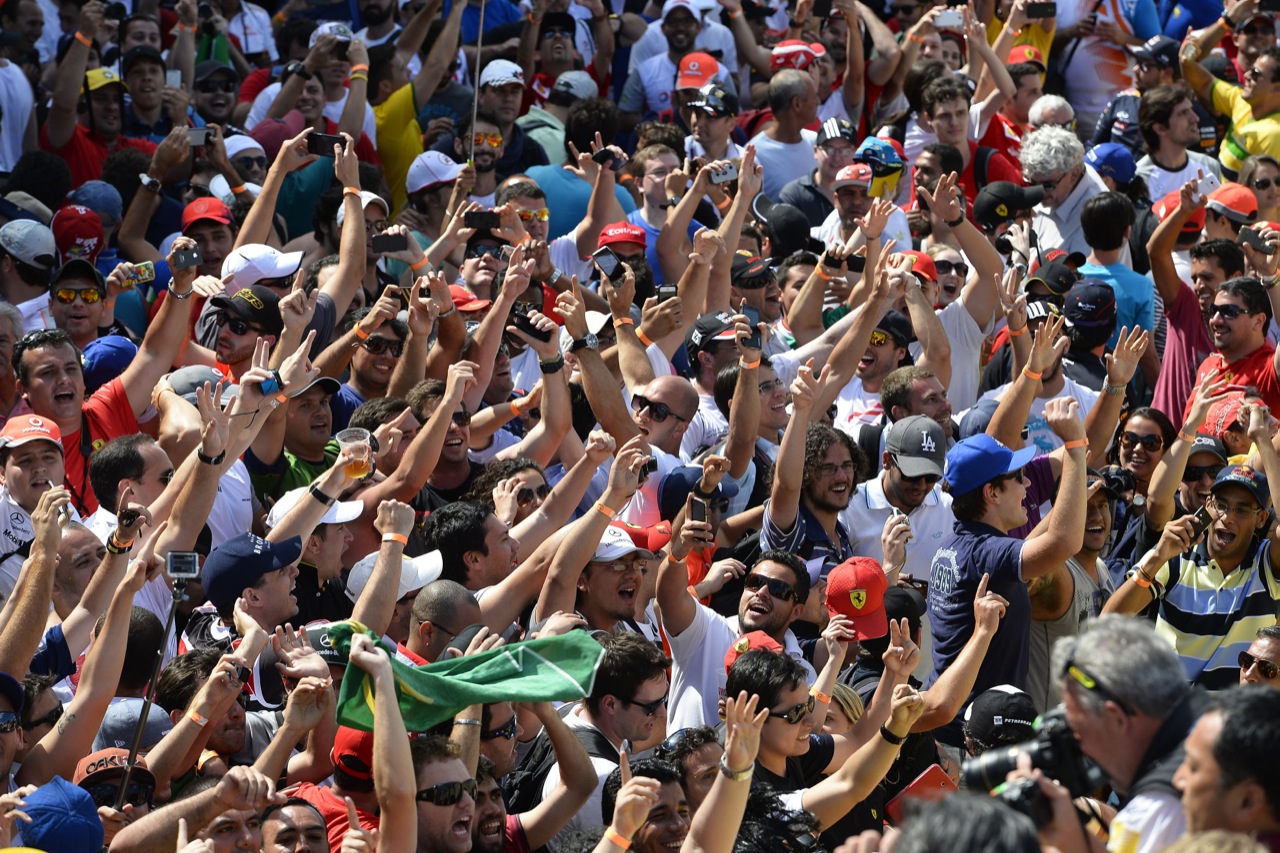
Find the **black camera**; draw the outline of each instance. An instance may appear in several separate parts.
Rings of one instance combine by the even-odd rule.
[[[1098,765],[1080,751],[1078,743],[1066,720],[1062,705],[1037,718],[1035,725],[1036,735],[1029,741],[989,751],[964,763],[962,774],[964,785],[971,789],[993,791],[995,796],[1009,806],[1031,818],[1039,829],[1051,820],[1051,807],[1034,780],[1024,779],[1005,784],[1008,773],[1016,769],[1019,756],[1026,753],[1030,758],[1032,766],[1063,785],[1073,798],[1087,795],[1106,783],[1105,774]]]
[[[105,18],[109,20],[122,21],[128,16],[128,8],[121,2],[112,2],[105,5],[103,13]]]

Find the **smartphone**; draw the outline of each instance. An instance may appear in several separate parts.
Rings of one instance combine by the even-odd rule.
[[[689,515],[690,520],[698,522],[707,522],[709,514],[707,502],[696,496],[691,496],[690,509]]]
[[[512,315],[512,325],[530,337],[543,342],[548,342],[551,338],[552,332],[538,329],[526,315],[517,313]]]
[[[1267,13],[1275,13],[1280,12],[1280,0],[1260,0],[1259,7],[1258,6],[1259,11]]]
[[[606,148],[593,153],[592,158],[595,162],[603,166],[607,166],[615,173],[621,171],[625,166],[625,161],[617,158],[613,152]]]
[[[408,235],[396,233],[394,234],[376,234],[372,237],[371,248],[374,253],[384,254],[402,251],[408,248]]]
[[[504,263],[509,264],[511,259],[514,255],[515,247],[508,245],[504,245],[500,247],[500,252],[501,258]]]
[[[903,810],[906,800],[913,798],[928,801],[935,801],[941,799],[958,790],[957,785],[936,762],[927,768],[914,780],[896,796],[887,802],[885,811],[895,823],[901,823],[903,818]]]
[[[188,579],[194,579],[199,577],[199,555],[193,551],[170,551],[166,557],[166,572],[171,580]]]
[[[471,211],[464,214],[464,226],[468,228],[479,229],[486,229],[490,230],[501,227],[501,215],[493,211]]]
[[[190,145],[194,147],[208,145],[210,137],[212,133],[212,129],[207,127],[201,127],[197,128],[188,128],[186,132]]]
[[[1195,542],[1208,528],[1212,520],[1207,508],[1201,507],[1193,516],[1193,522],[1190,534],[1192,542]]]
[[[621,261],[613,251],[607,247],[604,247],[599,249],[591,255],[592,259],[600,269],[603,276],[607,278],[612,279],[621,267]]]
[[[752,334],[743,342],[747,348],[756,349],[762,348],[762,337],[758,325],[761,321],[761,316],[759,310],[753,307],[744,305],[740,309],[740,313],[746,316],[752,329]]]
[[[861,273],[865,270],[866,262],[865,256],[859,255],[849,255],[846,259],[847,267],[850,272],[857,273]]]
[[[201,250],[198,245],[191,249],[178,249],[174,250],[174,261],[172,266],[176,269],[187,269],[196,267],[203,263],[203,255]]]
[[[733,163],[729,163],[724,169],[711,173],[709,179],[710,183],[718,185],[730,182],[737,179],[739,175],[739,169],[737,165]]]
[[[342,136],[337,135],[312,133],[308,138],[308,153],[320,156],[333,157],[334,145],[345,146],[346,141]]]
[[[154,280],[155,276],[154,262],[149,261],[138,263],[133,265],[133,269],[127,280],[127,285],[131,287]]]
[[[182,88],[183,84],[181,70],[171,69],[166,71],[166,87],[173,88]]]
[[[1275,253],[1276,248],[1265,240],[1257,230],[1247,226],[1240,229],[1237,241],[1239,245],[1247,245],[1262,253],[1270,255]]]
[[[936,29],[962,30],[964,25],[964,17],[963,10],[958,7],[948,7],[935,16],[933,22]]]
[[[347,58],[350,42],[345,40],[338,40],[332,52],[336,58],[340,60],[346,60]]]
[[[658,285],[656,289],[657,298],[662,302],[678,296],[678,287],[675,285]]]
[[[1221,186],[1221,182],[1218,177],[1210,173],[1198,179],[1196,194],[1196,202],[1206,197],[1212,192]]]
[[[1051,18],[1056,18],[1057,10],[1057,2],[1033,2],[1028,4],[1026,12],[1028,18],[1032,19]]]

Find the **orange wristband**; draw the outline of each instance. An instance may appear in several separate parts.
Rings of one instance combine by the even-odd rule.
[[[1010,337],[1016,337],[1027,333],[1027,329],[1026,325],[1020,329],[1015,331],[1016,330],[1009,329],[1009,333]]]
[[[613,319],[613,326],[616,328],[627,325],[634,326],[635,322],[633,318],[629,317],[619,317]]]
[[[231,190],[233,194],[238,195],[246,191],[245,185],[242,184],[235,187],[232,187]]]
[[[820,265],[815,267],[814,274],[823,281],[832,281],[835,277],[825,272]]]
[[[369,65],[362,63],[351,65],[350,72],[369,72]]]
[[[598,500],[593,506],[593,509],[597,510],[607,518],[611,520],[615,518],[616,514],[616,511],[610,508]]]
[[[88,47],[93,47],[94,45],[93,41],[77,30],[74,34],[75,40]]]
[[[382,540],[384,542],[396,542],[402,545],[408,545],[408,540],[406,535],[395,533],[388,533],[383,535]]]
[[[1028,368],[1024,367],[1023,372],[1022,370],[1023,375],[1032,380],[1038,381],[1042,379],[1042,373],[1032,371]]]
[[[370,337],[370,333],[364,330],[357,324],[353,328],[354,333],[359,340],[366,340]]]
[[[633,842],[629,839],[626,839],[611,826],[605,830],[603,837],[604,839],[624,850],[629,850]]]
[[[429,264],[429,261],[425,254],[420,260],[409,266],[410,270],[416,272]]]
[[[716,204],[715,206],[717,209],[722,211],[727,209],[732,203],[732,197],[726,196],[721,202]]]
[[[759,367],[761,363],[760,358],[752,362],[747,362],[740,358],[739,365],[742,369],[755,369]]]
[[[352,194],[358,197],[360,196],[361,192],[360,188],[349,186],[344,186],[343,191],[344,196],[348,194]]]
[[[511,401],[509,405],[510,405],[510,412],[513,417],[518,417],[521,413],[516,401]]]
[[[1132,579],[1137,586],[1141,588],[1150,588],[1152,581],[1146,577],[1139,569],[1135,573]]]
[[[818,702],[826,704],[830,704],[831,700],[830,696],[818,690],[816,687],[810,689],[810,695]]]
[[[640,342],[647,347],[652,346],[654,342],[637,326],[635,333]]]
[[[204,717],[194,710],[192,710],[188,715],[190,719],[202,728],[208,724],[209,719]]]
[[[1069,441],[1064,444],[1064,448],[1068,450],[1079,448],[1085,448],[1089,446],[1089,439],[1079,439],[1077,440]]]

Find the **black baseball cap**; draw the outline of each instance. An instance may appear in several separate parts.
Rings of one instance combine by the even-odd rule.
[[[987,230],[992,230],[1002,224],[1013,221],[1019,212],[1031,209],[1044,198],[1044,189],[1040,186],[1021,187],[1009,181],[999,181],[988,184],[980,190],[973,203],[973,216],[978,225]]]

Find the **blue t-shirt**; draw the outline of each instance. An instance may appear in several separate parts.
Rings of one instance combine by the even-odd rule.
[[[1154,334],[1154,283],[1149,279],[1120,264],[1114,264],[1105,266],[1087,263],[1079,268],[1079,273],[1085,278],[1094,278],[1111,285],[1116,297],[1116,327],[1107,345],[1107,351],[1113,351],[1119,339],[1120,329],[1126,327],[1131,329],[1136,325]]]
[[[484,26],[486,34],[503,25],[519,22],[523,17],[517,6],[509,0],[484,0]],[[463,13],[460,26],[463,44],[475,44],[479,33],[480,23],[480,5],[469,3]],[[448,0],[440,11],[441,19],[448,18],[453,0]]]
[[[974,604],[977,589],[984,573],[990,574],[988,590],[1004,597],[1009,605],[981,665],[970,698],[998,685],[1009,684],[1025,690],[1029,663],[1031,604],[1022,576],[1021,556],[1024,540],[1010,537],[985,523],[956,521],[952,536],[938,549],[932,562],[928,595],[928,614],[933,634],[933,672],[930,685],[953,663],[971,637],[975,627]],[[963,746],[963,736],[958,721],[938,730],[938,740],[955,746]]]
[[[550,212],[548,241],[569,233],[585,219],[592,191],[592,185],[564,169],[561,164],[528,168],[525,174],[543,190],[547,197],[547,206]],[[635,201],[623,187],[615,187],[615,196],[627,215],[636,210]]]
[[[646,256],[646,261],[653,273],[655,284],[663,284],[667,283],[660,264],[656,246],[660,231],[648,223],[644,218],[641,210],[638,209],[628,214],[627,221],[644,229],[647,235]],[[704,226],[695,220],[690,223],[688,230],[688,238],[692,241],[696,232]]]
[[[332,415],[332,429],[335,434],[347,428],[351,417],[355,410],[367,400],[348,384],[350,383],[343,383],[336,394],[331,398],[330,403]]]
[[[61,679],[66,678],[75,673],[75,659],[71,654],[66,642],[61,625],[55,625],[47,630],[42,639],[41,645],[30,663],[29,670],[32,674],[53,675]]]

